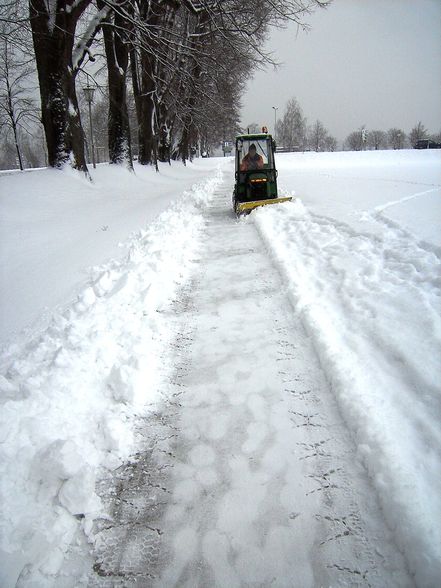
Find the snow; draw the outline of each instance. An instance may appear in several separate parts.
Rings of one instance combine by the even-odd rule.
[[[277,155],[281,192],[297,193],[295,202],[262,208],[237,221],[231,213],[232,159],[208,159],[184,166],[161,166],[160,174],[136,166],[136,175],[118,166],[97,166],[92,185],[72,171],[1,174],[2,328],[0,446],[2,567],[1,586],[103,586],[127,573],[136,585],[159,585],[316,585],[437,586],[441,572],[441,521],[440,344],[440,235],[441,153],[420,151]],[[101,575],[91,570],[94,560]]]
[[[394,544],[354,447],[300,318],[294,314],[281,279],[258,234],[252,217],[236,222],[228,206],[231,194],[231,179],[218,188],[206,210],[202,238],[204,246],[189,285],[167,312],[173,317],[177,336],[173,378],[163,386],[170,399],[142,428],[149,433],[148,449],[136,459],[136,466],[118,474],[102,496],[112,520],[99,525],[91,535],[101,576],[90,574],[89,584],[105,587],[107,578],[130,577],[130,585],[239,587],[244,586],[346,586],[366,584],[373,587],[413,586],[402,557]]]
[[[357,230],[363,231],[365,227],[363,212],[369,215],[379,214],[392,222],[396,221],[401,228],[406,229],[417,238],[440,246],[441,240],[438,223],[433,221],[441,218],[440,184],[441,180],[441,156],[438,150],[402,150],[390,151],[281,154],[276,155],[280,186],[289,190],[295,190],[305,204],[316,213],[348,224]],[[368,223],[371,231],[373,223]]]
[[[69,116],[74,117],[76,117],[78,114],[71,100],[69,100],[68,103],[68,110]]]
[[[99,26],[106,18],[110,10],[110,7],[105,6],[92,15],[87,25],[86,29],[77,43],[73,52],[72,59],[72,66],[74,71],[78,70],[83,60],[85,54],[88,53],[90,58],[92,54],[89,50],[88,45],[91,39],[93,39]],[[72,11],[74,7],[72,5],[69,10]]]
[[[136,165],[134,174],[119,166],[98,165],[96,170],[90,169],[94,182],[90,183],[79,174],[67,169],[63,171],[45,170],[0,175],[0,266],[1,270],[0,291],[0,346],[19,340],[22,334],[27,338],[47,323],[55,306],[66,308],[84,288],[90,278],[92,266],[97,266],[110,259],[123,256],[126,250],[118,244],[126,241],[131,233],[152,221],[181,192],[216,168],[211,159],[186,166],[161,164],[159,175],[152,169]]]
[[[292,180],[280,173],[288,189],[303,185],[305,190],[301,200],[257,212],[254,218],[269,249],[284,275],[295,310],[310,335],[348,426],[353,430],[359,450],[378,492],[385,516],[421,586],[435,586],[441,574],[441,535],[438,521],[441,517],[441,433],[439,428],[441,367],[440,355],[441,341],[440,297],[441,273],[439,219],[441,187],[440,154],[388,153],[336,154],[318,159],[316,155],[289,156],[279,157],[279,169],[289,168]],[[308,173],[322,177],[326,174],[320,193],[312,191]],[[378,176],[369,181],[373,169]]]
[[[219,180],[214,171],[214,177],[186,192],[151,224],[131,237],[127,244],[129,250],[125,258],[112,260],[96,269],[87,286],[75,302],[62,314],[55,314],[47,329],[34,339],[11,346],[2,355],[1,465],[2,493],[2,586],[14,586],[24,565],[33,563],[40,574],[48,574],[65,551],[80,524],[87,530],[91,519],[100,512],[101,503],[94,491],[97,466],[118,467],[129,455],[135,443],[134,420],[155,407],[157,385],[156,380],[168,370],[160,361],[168,346],[170,334],[166,319],[161,317],[161,309],[172,297],[190,270],[201,222],[200,207],[209,197]],[[96,207],[95,223],[103,214],[103,198],[96,198],[93,203]],[[70,222],[84,222],[86,210],[70,216]],[[34,173],[21,179],[25,183],[40,176]],[[135,201],[139,224],[142,207]],[[75,206],[83,205],[86,199],[79,199]],[[109,170],[109,175],[115,179],[115,172]],[[79,182],[85,191],[88,184]],[[54,184],[59,178],[54,171]],[[59,173],[63,182],[67,175]]]

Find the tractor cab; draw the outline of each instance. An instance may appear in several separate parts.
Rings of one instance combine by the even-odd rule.
[[[278,198],[277,189],[277,174],[274,157],[275,143],[271,135],[266,133],[241,135],[236,137],[235,148],[235,186],[233,196],[233,207],[237,215],[249,212],[256,207],[288,200],[292,198]]]

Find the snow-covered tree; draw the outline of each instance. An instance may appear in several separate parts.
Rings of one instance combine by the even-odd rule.
[[[108,81],[108,143],[110,164],[125,164],[128,168],[132,169],[131,139],[127,103],[127,75],[129,64],[129,56],[131,36],[133,25],[131,19],[133,11],[131,2],[117,4],[114,10],[108,11],[102,22],[102,28],[106,58]],[[106,0],[97,0],[97,5],[101,13],[105,13],[107,8]]]
[[[265,37],[270,26],[282,26],[291,20],[303,25],[302,19],[313,9],[327,4],[318,0],[266,0],[252,4],[237,0],[228,1],[212,0],[173,2],[175,1],[140,1],[138,11],[144,20],[143,26],[135,29],[135,47],[131,54],[134,91],[138,114],[140,151],[140,163],[148,163],[155,159],[154,150],[160,153],[173,134],[177,139],[174,150],[184,161],[191,156],[192,149],[202,136],[207,123],[211,129],[216,123],[220,129],[225,125],[220,110],[227,108],[229,113],[239,114],[238,104],[241,90],[256,66],[272,62],[272,57],[263,51]],[[219,94],[219,88],[230,88],[228,96]]]
[[[92,9],[80,35],[77,34],[77,24],[91,4],[92,0],[30,0],[29,5],[29,16],[31,27],[40,88],[42,120],[46,137],[49,165],[53,167],[61,167],[71,159],[73,167],[83,171],[87,171],[84,148],[84,137],[78,105],[75,83],[76,77],[86,58],[90,56],[90,48],[97,32],[110,10],[107,6],[97,11]]]
[[[264,41],[271,26],[284,27],[290,20],[306,28],[304,20],[312,10],[327,5],[325,0],[265,0],[253,4],[238,0],[35,0],[7,0],[7,19],[0,11],[0,21],[16,24],[17,28],[30,26],[38,76],[41,102],[41,116],[46,138],[49,166],[61,167],[67,162],[86,173],[85,140],[76,90],[76,83],[79,73],[95,76],[97,69],[88,65],[94,61],[93,43],[104,43],[108,81],[109,108],[108,129],[110,161],[131,166],[131,138],[127,96],[127,81],[131,79],[137,120],[136,125],[139,160],[143,164],[156,162],[158,157],[167,160],[173,150],[185,161],[192,153],[196,144],[205,143],[215,136],[220,137],[238,127],[241,91],[256,66],[273,63],[272,57],[264,51]],[[22,13],[26,6],[27,18]]]

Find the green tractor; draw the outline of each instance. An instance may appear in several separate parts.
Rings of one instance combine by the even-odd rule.
[[[233,208],[237,215],[247,214],[257,207],[292,200],[292,197],[278,197],[277,186],[277,172],[274,159],[275,143],[270,134],[266,133],[241,135],[236,137],[235,166],[235,186],[233,194]]]

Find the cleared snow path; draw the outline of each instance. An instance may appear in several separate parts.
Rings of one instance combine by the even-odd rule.
[[[148,416],[142,429],[146,439],[145,449],[102,484],[101,494],[112,516],[97,522],[93,534],[96,561],[88,586],[145,586],[172,587],[299,586],[303,588],[323,586],[413,586],[404,561],[384,523],[375,494],[356,455],[355,446],[341,418],[310,341],[299,319],[294,315],[288,297],[253,222],[235,219],[229,211],[230,185],[218,189],[206,213],[204,246],[192,281],[172,304],[163,309],[175,331],[175,374],[163,387],[169,399],[155,414]]]

